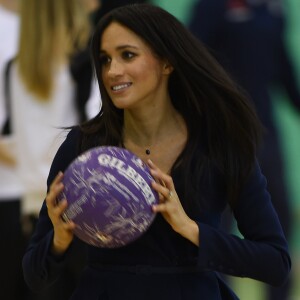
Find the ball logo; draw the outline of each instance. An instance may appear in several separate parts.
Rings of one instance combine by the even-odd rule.
[[[64,173],[64,190],[59,199],[66,198],[68,202],[68,207],[64,214],[64,218],[73,220],[76,224],[75,234],[84,241],[94,246],[101,247],[114,248],[124,246],[140,237],[149,227],[156,216],[152,211],[152,205],[158,202],[158,194],[152,189],[151,185],[152,177],[147,166],[137,156],[125,149],[114,147],[96,147],[84,153],[74,160]]]
[[[138,172],[134,170],[134,168],[126,164],[125,163],[124,161],[117,158],[113,156],[111,156],[104,154],[102,154],[98,156],[98,160],[100,164],[101,165],[117,169],[117,170],[121,176],[122,175],[133,184],[140,188],[143,193],[145,198],[150,205],[154,204],[156,200],[154,195],[148,183],[144,179]],[[137,163],[136,166],[138,167]]]

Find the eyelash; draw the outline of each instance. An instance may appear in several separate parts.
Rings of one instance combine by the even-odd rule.
[[[106,65],[110,62],[110,58],[108,56],[104,55],[100,55],[99,59],[100,63],[100,65]]]
[[[125,51],[121,53],[121,57],[125,60],[129,60],[133,59],[136,55],[135,53],[129,51]],[[100,59],[100,64],[104,66],[108,64],[109,62],[110,64],[111,58],[109,56],[105,55],[100,55],[99,61]]]
[[[129,60],[135,57],[136,55],[132,52],[128,51],[124,51],[122,54],[122,57],[125,59]]]

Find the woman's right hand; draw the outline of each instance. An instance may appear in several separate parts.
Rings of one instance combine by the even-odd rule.
[[[63,191],[64,187],[62,181],[63,177],[63,173],[60,171],[53,181],[51,185],[48,193],[46,199],[46,203],[48,211],[48,214],[50,218],[54,228],[54,234],[51,251],[56,255],[61,255],[67,250],[71,243],[73,239],[74,235],[73,231],[74,231],[75,226],[74,222],[70,221],[66,222],[62,219],[62,215],[67,207],[67,201],[68,200],[64,199],[58,202],[57,199],[58,195]]]

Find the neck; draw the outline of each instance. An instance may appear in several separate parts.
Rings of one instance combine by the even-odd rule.
[[[149,114],[145,118],[141,118],[128,117],[124,118],[123,144],[127,148],[148,156],[156,151],[159,151],[160,147],[165,144],[172,141],[180,136],[185,135],[186,131],[185,123],[183,119],[179,113],[174,109],[172,109],[172,113],[170,110],[166,115],[158,117],[157,115]]]
[[[129,140],[135,144],[142,147],[149,147],[173,132],[178,130],[178,128],[182,122],[182,117],[173,109],[172,112],[168,112],[167,114],[159,116],[151,113],[147,113],[147,116],[139,116],[138,118],[132,115],[128,115],[128,116],[124,118],[124,128],[123,135],[124,141]]]

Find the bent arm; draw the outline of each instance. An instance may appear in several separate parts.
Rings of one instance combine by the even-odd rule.
[[[200,244],[198,252],[198,263],[202,268],[212,270],[239,277],[248,277],[254,279],[276,286],[283,284],[286,279],[291,267],[291,262],[288,250],[288,246],[276,213],[271,202],[270,196],[266,189],[266,181],[257,165],[245,187],[236,206],[233,211],[235,217],[237,221],[238,227],[243,237],[230,234],[202,223],[198,223]]]
[[[56,256],[52,254],[51,250],[54,232],[52,223],[48,215],[48,211],[44,200],[44,202],[39,215],[39,219],[32,237],[24,255],[22,263],[24,276],[26,282],[31,289],[35,291],[40,291],[52,285],[59,277],[66,264],[67,260],[75,245],[75,239],[64,255]],[[52,182],[59,171],[63,171],[76,156],[77,154],[77,134],[73,129],[69,134],[59,149],[53,161],[48,178],[48,191],[51,182]]]

